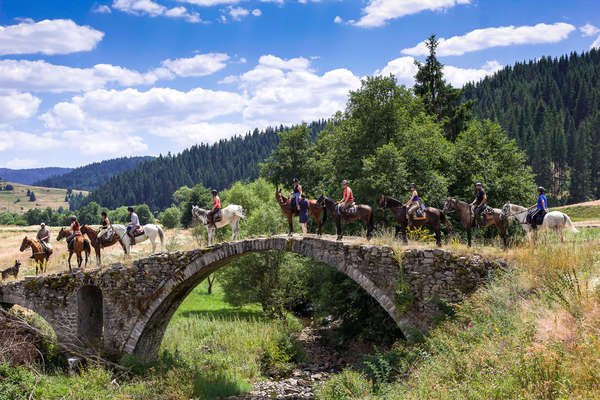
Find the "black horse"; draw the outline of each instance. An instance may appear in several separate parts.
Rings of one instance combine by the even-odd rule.
[[[395,216],[397,225],[396,228],[396,234],[397,236],[401,228],[403,243],[408,244],[406,230],[409,224],[407,208],[403,203],[389,196],[383,196],[379,201],[379,208],[383,210],[390,209]],[[426,225],[432,228],[436,237],[436,242],[438,246],[441,246],[441,239],[440,226],[442,222],[447,226],[449,230],[453,230],[453,226],[443,213],[439,209],[431,207],[426,207],[424,218],[413,219],[412,226],[420,227]]]
[[[367,231],[367,236],[368,240],[372,237],[372,233],[374,229],[373,220],[373,210],[369,205],[359,204],[355,206],[356,210],[349,214],[340,215],[340,210],[336,201],[323,195],[317,200],[317,204],[323,207],[332,214],[336,224],[337,234],[338,235],[337,240],[342,240],[343,235],[342,230],[342,221],[345,223],[361,219]]]

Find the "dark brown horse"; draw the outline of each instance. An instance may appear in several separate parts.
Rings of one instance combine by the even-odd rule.
[[[443,208],[443,213],[455,211],[458,213],[462,224],[465,228],[467,232],[468,244],[470,248],[472,239],[471,231],[474,227],[478,227],[475,221],[475,214],[471,205],[463,201],[448,197]],[[507,246],[507,219],[502,214],[502,210],[489,207],[487,208],[493,211],[485,214],[485,224],[483,228],[495,225],[503,240],[505,249]]]
[[[396,228],[396,234],[397,236],[399,231],[401,228],[403,243],[408,244],[406,230],[409,223],[407,208],[403,203],[389,196],[382,196],[378,203],[380,209],[385,210],[390,209],[395,216],[397,225]],[[439,209],[431,207],[427,207],[423,218],[413,218],[411,227],[421,227],[426,225],[433,229],[436,239],[437,246],[441,246],[441,239],[440,226],[443,222],[448,228],[451,231],[453,227],[451,223]]]
[[[291,236],[293,233],[293,225],[292,218],[295,216],[299,216],[299,212],[297,211],[292,212],[290,208],[290,198],[283,195],[280,190],[276,190],[276,199],[281,208],[281,209],[284,214],[288,219],[289,227],[289,235]],[[322,226],[326,219],[326,212],[323,219],[321,221],[321,215],[323,211],[323,207],[317,204],[317,200],[309,200],[309,213],[314,219],[318,225],[318,235],[321,236],[322,232]]]
[[[103,239],[101,244],[97,236],[98,232],[90,227],[85,223],[81,228],[82,234],[87,235],[93,248],[94,248],[96,256],[96,265],[101,265],[101,248],[108,247],[113,245],[118,242],[120,243],[125,253],[126,253],[125,245],[121,242],[120,238],[114,231],[110,241]]]
[[[36,276],[38,273],[38,265],[39,267],[39,271],[42,273],[46,272],[47,268],[47,264],[50,256],[53,250],[45,251],[41,244],[35,240],[29,238],[25,236],[22,242],[20,249],[21,252],[25,251],[27,248],[31,248],[36,270]]]
[[[72,246],[69,250],[68,263],[69,271],[72,272],[71,262],[71,258],[73,253],[77,253],[78,268],[81,269],[81,265],[83,260],[81,253],[84,252],[86,257],[85,258],[85,267],[87,266],[89,255],[91,251],[90,245],[83,235],[79,235],[74,238]],[[69,229],[61,228],[56,240],[59,241],[64,238],[70,237],[72,233]]]
[[[361,204],[356,205],[356,212],[352,215],[347,216],[340,214],[340,210],[336,201],[323,195],[317,200],[317,204],[326,209],[325,216],[328,210],[332,215],[336,224],[337,236],[338,234],[337,240],[342,240],[343,235],[342,230],[342,223],[350,222],[361,219],[367,231],[367,236],[368,240],[372,237],[372,233],[374,229],[373,220],[373,210],[369,205]]]

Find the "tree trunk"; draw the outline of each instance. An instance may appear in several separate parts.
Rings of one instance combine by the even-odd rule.
[[[207,290],[208,295],[211,295],[212,293],[212,289],[214,282],[216,278],[215,276],[210,276],[207,278],[208,286],[208,292]]]

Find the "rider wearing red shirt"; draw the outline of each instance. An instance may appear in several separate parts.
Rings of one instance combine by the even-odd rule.
[[[348,208],[354,205],[354,199],[352,190],[348,185],[346,180],[342,180],[342,184],[344,188],[344,191],[342,200],[340,201],[342,213],[343,212],[347,211]]]
[[[220,219],[221,215],[220,216],[221,206],[221,201],[216,190],[212,189],[211,193],[213,197],[213,206],[211,210],[208,215],[210,223],[214,226],[215,224],[215,220],[216,220]]]

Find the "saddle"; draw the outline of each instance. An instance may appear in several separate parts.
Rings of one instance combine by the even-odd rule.
[[[545,214],[546,213],[540,212],[539,211],[539,214],[537,209],[532,209],[534,210],[529,210],[526,217],[526,222],[531,225],[534,229],[536,229],[538,225],[542,225]]]
[[[477,226],[481,226],[485,224],[487,214],[493,214],[493,210],[490,206],[486,205],[482,211],[480,212],[479,216],[476,215],[475,208],[477,207],[473,206],[471,207],[471,211],[472,221],[473,225]]]
[[[340,203],[338,206],[338,213],[342,216],[347,218],[351,218],[356,216],[357,214],[357,207],[355,203],[353,203],[353,205],[345,209],[344,209]]]
[[[140,227],[136,229],[133,233],[133,236],[136,237],[140,236],[144,234],[144,230],[143,227],[140,226]]]

